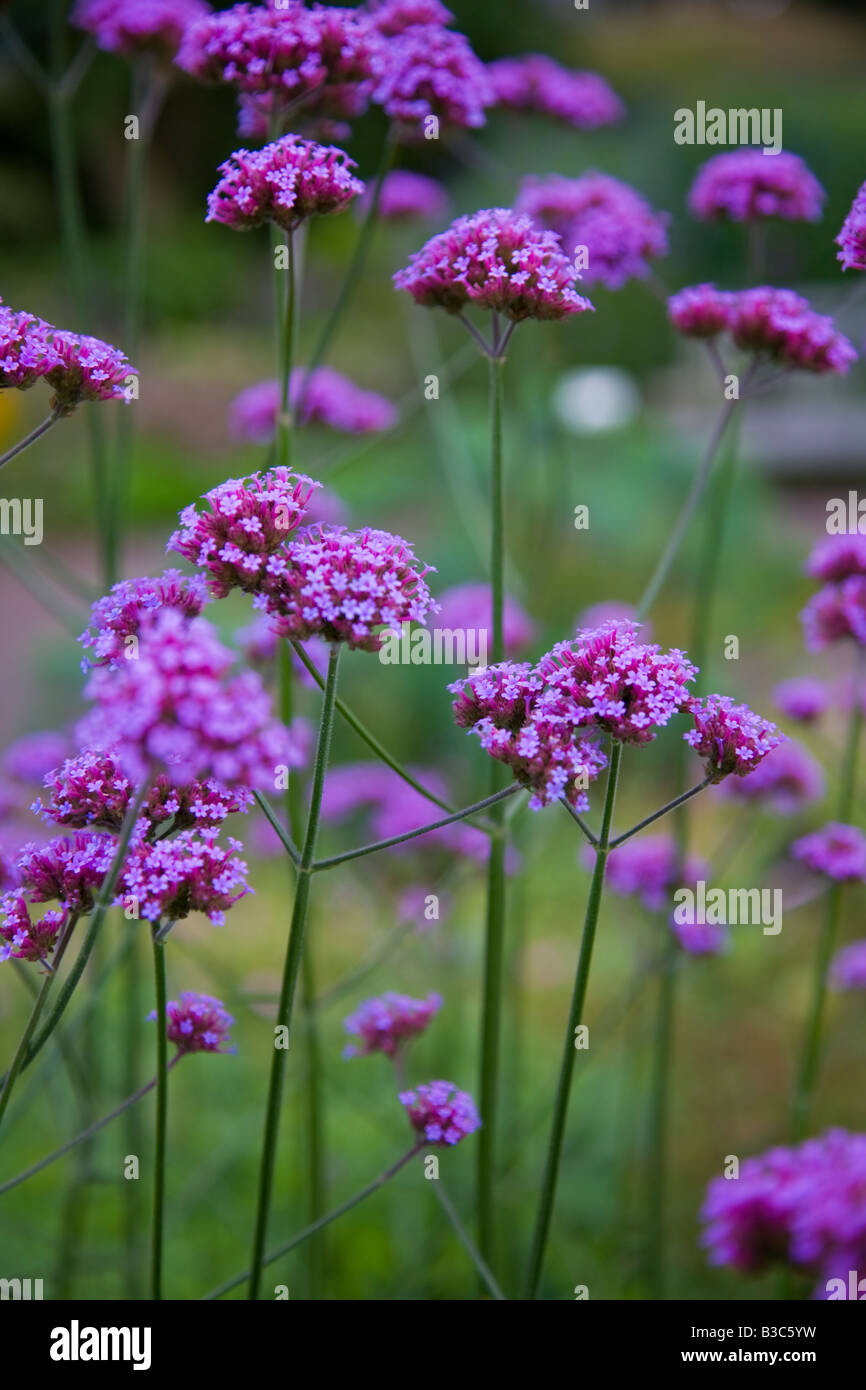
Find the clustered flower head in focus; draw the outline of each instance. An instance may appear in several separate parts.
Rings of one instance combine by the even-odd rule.
[[[226,911],[250,891],[246,880],[247,864],[239,858],[240,842],[230,836],[226,848],[216,842],[217,829],[206,829],[199,831],[184,831],[151,844],[143,840],[133,847],[122,869],[119,897],[135,899],[140,917],[153,923],[173,923],[186,917],[193,911],[203,913],[216,927],[224,924]]]
[[[400,1093],[399,1100],[406,1110],[413,1129],[432,1145],[453,1146],[481,1127],[481,1122],[474,1101],[468,1093],[460,1091],[453,1083],[445,1081],[434,1081]]]
[[[186,617],[198,617],[208,600],[207,587],[202,576],[185,577],[177,569],[169,569],[155,579],[143,578],[121,581],[113,586],[110,592],[92,604],[90,624],[79,639],[83,647],[93,653],[83,665],[115,664],[134,648],[127,642],[127,638],[137,638],[142,616],[161,608],[174,608]]]
[[[623,104],[605,80],[596,73],[566,69],[546,54],[529,54],[518,57],[500,59],[487,66],[498,106],[521,111],[535,111],[552,117],[579,130],[591,130],[620,121],[626,115]]]
[[[289,404],[294,411],[302,406],[302,420],[306,423],[319,423],[337,431],[361,435],[390,429],[397,420],[397,408],[383,396],[360,388],[348,378],[326,365],[315,370],[308,384],[305,368],[295,368],[290,377]],[[234,398],[229,409],[229,429],[234,437],[256,443],[266,443],[273,438],[281,402],[280,385],[275,379],[254,384]]]
[[[744,777],[753,772],[765,757],[781,744],[786,738],[771,721],[766,720],[744,705],[735,703],[731,698],[714,694],[702,700],[693,699],[687,704],[696,727],[682,736],[705,761],[706,775],[712,783],[732,775]]]
[[[678,331],[689,337],[713,338],[726,331],[740,349],[755,354],[759,361],[773,363],[787,368],[808,370],[817,373],[846,373],[858,355],[850,341],[836,329],[832,317],[817,314],[805,299],[792,291],[765,286],[736,292],[719,290],[709,283],[686,288],[671,297],[668,304],[669,318]]]
[[[408,1041],[422,1033],[442,1006],[442,997],[432,992],[426,999],[415,999],[406,995],[388,993],[383,996],[365,1001],[344,1023],[345,1030],[358,1039],[358,1044],[348,1044],[343,1055],[347,1058],[365,1056],[378,1051],[390,1058]]]
[[[587,284],[600,283],[613,290],[621,289],[630,278],[644,278],[650,274],[650,261],[668,254],[667,215],[655,213],[645,199],[626,183],[605,174],[590,172],[576,179],[553,175],[543,178],[531,177],[523,181],[515,206],[516,212],[528,214],[538,225],[554,232],[560,237],[564,251],[572,257],[578,247],[586,247],[587,263],[581,273]]]
[[[866,270],[866,182],[860,188],[844,221],[841,229],[835,240],[840,249],[837,254],[837,259],[842,263],[843,269]]]
[[[169,1000],[166,1006],[168,1040],[176,1045],[178,1053],[211,1052],[231,1052],[235,1050],[230,1044],[229,1030],[234,1021],[220,1000],[206,994],[184,991],[178,1000]],[[150,1021],[155,1021],[157,1017],[156,1010],[147,1015]]]
[[[689,206],[697,217],[705,221],[728,219],[737,222],[747,222],[776,217],[784,220],[819,221],[826,192],[800,157],[784,150],[768,158],[763,149],[747,149],[716,155],[701,166],[689,194]]]
[[[188,25],[210,15],[210,5],[203,0],[78,0],[71,14],[71,22],[94,37],[100,49],[129,56],[150,52],[166,59],[174,58]]]
[[[824,586],[810,600],[801,614],[806,645],[812,651],[821,650],[843,639],[850,639],[862,646],[866,643],[866,537],[858,535],[833,535],[818,543],[807,561],[806,570],[809,575],[823,582]]]
[[[122,352],[99,339],[58,329],[30,313],[13,311],[0,302],[0,390],[10,388],[29,389],[42,379],[52,389],[51,410],[62,417],[70,414],[85,401],[130,400],[130,384],[136,374]]]
[[[742,1273],[758,1273],[775,1264],[783,1264],[820,1280],[814,1296],[828,1298],[827,1282],[835,1277],[847,1280],[849,1270],[862,1270],[866,1261],[866,1209],[862,1200],[866,1184],[866,1135],[835,1130],[790,1148],[777,1147],[741,1163],[737,1179],[718,1177],[711,1181],[701,1215],[705,1228],[701,1237],[712,1264],[729,1266]]]
[[[309,217],[344,211],[353,197],[363,192],[364,184],[350,172],[357,166],[342,150],[288,134],[256,151],[238,150],[219,166],[221,178],[209,196],[207,221],[221,223],[233,229],[244,231],[272,222],[290,233]]]

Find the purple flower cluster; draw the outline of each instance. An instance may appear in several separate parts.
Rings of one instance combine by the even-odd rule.
[[[127,642],[130,637],[137,638],[143,615],[164,608],[175,609],[188,618],[198,616],[208,600],[206,583],[202,576],[185,577],[177,569],[169,569],[156,579],[144,578],[122,581],[114,585],[110,592],[92,604],[90,625],[79,639],[83,647],[92,651],[91,665],[114,665],[135,650],[135,645]]]
[[[814,871],[838,882],[855,881],[866,881],[866,835],[856,826],[831,821],[822,828],[795,841],[791,848],[792,856]]]
[[[667,254],[667,215],[655,213],[645,199],[626,183],[605,174],[589,172],[576,179],[555,175],[524,180],[515,207],[515,211],[527,214],[539,225],[558,234],[566,253],[573,256],[577,247],[586,246],[588,263],[581,273],[587,284],[601,283],[611,290],[621,289],[631,277],[644,278],[650,273],[649,261]]]
[[[434,221],[445,219],[451,201],[445,188],[439,181],[425,175],[407,170],[392,170],[384,179],[379,199],[379,217],[385,221],[404,221],[417,218]],[[359,202],[359,209],[366,211],[373,195],[369,185],[366,192]]]
[[[294,411],[302,405],[303,422],[322,424],[337,431],[361,435],[391,429],[398,415],[395,406],[383,396],[360,388],[348,378],[328,366],[315,369],[308,386],[305,368],[295,368],[290,377],[289,404]],[[275,379],[251,386],[234,398],[230,406],[229,427],[234,437],[264,444],[273,438],[281,402],[280,385]]]
[[[277,632],[295,641],[317,636],[331,642],[346,642],[350,647],[375,652],[382,644],[376,629],[384,627],[399,630],[403,622],[424,622],[428,612],[436,610],[424,577],[431,567],[421,567],[409,543],[387,532],[369,529],[353,533],[342,528],[311,528],[302,532],[268,568],[263,594],[255,601],[274,618]]]
[[[229,479],[202,495],[209,509],[200,513],[191,504],[180,513],[180,527],[170,538],[167,547],[206,571],[209,589],[216,599],[224,597],[235,587],[251,593],[260,589],[274,557],[304,518],[311,493],[319,485],[303,475],[297,475],[284,468],[275,468],[266,473],[257,473],[241,479]]]
[[[20,782],[41,785],[45,776],[69,755],[72,742],[66,733],[55,730],[34,732],[24,736],[8,746],[3,754],[2,767],[6,775]]]
[[[374,55],[375,80],[371,98],[397,126],[402,139],[423,139],[425,122],[433,118],[445,129],[474,129],[485,124],[485,109],[494,103],[494,91],[485,66],[476,55],[465,36],[436,24],[411,24],[382,44]]]
[[[626,113],[623,104],[605,80],[596,73],[566,69],[545,54],[529,54],[518,57],[501,59],[487,66],[497,105],[514,110],[531,110],[550,116],[580,130],[591,130],[620,121]]]
[[[701,166],[689,194],[689,206],[697,217],[705,221],[728,219],[739,223],[776,217],[788,220],[819,221],[826,192],[800,157],[783,151],[769,157],[762,149],[743,149],[715,156]]]
[[[701,1217],[706,1226],[701,1239],[713,1265],[727,1265],[746,1273],[761,1271],[773,1263],[784,1262],[821,1277],[863,1267],[866,1256],[866,1209],[862,1200],[866,1183],[866,1135],[835,1130],[791,1148],[775,1148],[741,1163],[738,1178],[716,1177],[710,1184]]]
[[[611,852],[607,861],[605,873],[606,885],[614,892],[625,896],[638,895],[645,906],[652,911],[660,910],[669,904],[673,888],[677,886],[688,886],[707,876],[709,867],[705,860],[690,854],[683,863],[677,844],[672,836],[662,834],[655,836],[637,837]],[[591,868],[595,860],[594,852],[590,846],[585,846],[581,856],[585,864]]]
[[[735,801],[766,804],[780,814],[793,814],[809,804],[822,799],[825,793],[825,777],[822,767],[803,745],[788,739],[774,747],[747,776],[732,777],[725,780],[720,787],[721,794]]]
[[[481,583],[467,583],[447,590],[439,596],[439,613],[438,626],[442,629],[459,630],[486,634],[487,650],[492,650],[492,591],[489,585]],[[532,621],[515,599],[506,594],[503,607],[503,636],[505,652],[509,656],[526,647],[534,636],[534,626]]]
[[[826,712],[829,702],[829,693],[824,683],[816,677],[805,676],[792,678],[776,686],[773,692],[773,698],[779,710],[789,718],[801,723],[809,724],[815,722]]]
[[[851,943],[838,952],[832,963],[831,972],[834,985],[838,990],[866,990],[866,940],[859,940]]]
[[[420,25],[436,25],[447,26],[453,22],[455,16],[438,0],[368,0],[364,7],[374,29],[386,38],[398,36],[408,28]]]
[[[67,920],[68,913],[63,909],[51,909],[36,921],[32,920],[25,897],[17,892],[11,892],[0,898],[0,912],[4,920],[0,923],[0,962],[15,959],[31,962],[45,962],[57,943],[58,938]]]
[[[136,899],[139,916],[153,923],[170,923],[184,918],[194,911],[204,913],[215,926],[224,925],[226,911],[242,897],[251,892],[246,882],[247,864],[237,856],[242,847],[239,841],[230,837],[227,848],[215,842],[219,830],[215,829],[189,830],[153,843],[141,840],[133,847],[123,867],[119,889],[120,899]]]
[[[179,1053],[235,1051],[229,1045],[229,1030],[234,1021],[220,1000],[208,995],[185,990],[178,1000],[168,1001],[166,1007],[168,1039],[177,1046]],[[147,1016],[150,1021],[156,1021],[157,1013],[153,1011]]]
[[[92,909],[94,900],[114,859],[115,843],[109,834],[80,831],[70,836],[58,836],[44,844],[28,843],[20,850],[16,863],[23,895],[30,902],[58,901],[66,908],[77,913],[89,913]]]
[[[694,909],[689,909],[686,904],[680,904],[671,923],[671,928],[681,948],[689,955],[695,957],[711,957],[719,955],[725,950],[728,942],[728,934],[726,925],[689,920],[695,917]]]
[[[433,1081],[400,1094],[398,1099],[406,1109],[412,1127],[431,1145],[453,1146],[482,1126],[473,1098],[448,1081]]]
[[[129,56],[143,52],[154,52],[167,58],[175,56],[188,25],[210,14],[210,6],[203,0],[78,0],[70,17],[73,24],[93,35],[100,48]]]
[[[844,270],[853,269],[866,270],[866,182],[860,188],[844,221],[841,229],[835,240],[840,249],[836,257],[842,264]]]
[[[515,323],[524,319],[557,320],[592,308],[591,303],[574,291],[575,271],[554,234],[538,228],[530,218],[499,207],[459,218],[410,257],[410,265],[394,275],[396,288],[408,291],[417,303],[427,307],[443,306],[449,313],[460,313],[469,305],[502,312]]]
[[[220,223],[242,232],[271,221],[291,233],[308,217],[343,211],[351,200],[363,191],[364,185],[350,172],[357,166],[342,150],[289,134],[255,151],[238,150],[219,166],[221,178],[209,196],[207,221]]]
[[[731,775],[743,777],[751,773],[768,754],[786,740],[775,724],[762,718],[745,705],[738,705],[729,697],[712,694],[701,700],[692,699],[688,706],[696,727],[682,736],[705,761],[706,774],[713,783]]]
[[[17,312],[0,303],[0,388],[29,389],[40,379],[52,388],[51,409],[61,415],[68,415],[83,401],[127,399],[128,384],[134,370],[120,351],[99,339],[58,329],[27,312]]]
[[[866,644],[866,538],[858,535],[833,535],[819,543],[812,552],[806,566],[807,573],[825,582],[823,587],[814,595],[800,615],[807,647],[814,652],[845,638],[850,638],[860,644]]]
[[[804,298],[789,290],[764,286],[738,292],[720,291],[709,283],[686,288],[672,296],[668,305],[669,318],[677,330],[688,336],[713,337],[725,331],[729,332],[737,346],[781,365],[820,373],[831,372],[845,374],[858,354],[846,337],[836,329],[832,318],[816,313]]]
[[[359,1045],[348,1044],[343,1055],[347,1058],[370,1055],[376,1051],[392,1058],[404,1044],[424,1031],[441,1007],[443,1002],[440,995],[432,993],[422,1000],[395,993],[388,993],[383,996],[365,1001],[344,1023],[345,1030],[359,1039]]]

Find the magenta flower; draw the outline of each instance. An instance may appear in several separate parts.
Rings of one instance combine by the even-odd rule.
[[[774,687],[773,698],[778,709],[789,718],[802,723],[813,723],[825,713],[829,703],[829,693],[824,683],[817,678],[806,676],[793,678]]]
[[[0,962],[15,959],[31,962],[44,961],[53,950],[68,917],[67,910],[48,910],[38,922],[31,919],[26,898],[19,892],[5,893],[0,900],[0,912],[4,920],[0,923]]]
[[[689,208],[701,221],[727,220],[746,222],[776,217],[786,220],[819,221],[826,192],[799,156],[782,151],[770,157],[763,150],[748,148],[714,156],[701,166],[689,194]]]
[[[716,336],[730,327],[732,314],[736,301],[736,296],[733,292],[721,291],[711,284],[706,283],[686,288],[671,296],[668,302],[668,316],[675,328],[684,335],[705,338]]]
[[[247,864],[237,856],[243,845],[230,836],[226,848],[216,842],[218,830],[214,828],[198,831],[188,830],[153,843],[141,841],[134,847],[124,865],[118,887],[118,900],[136,899],[139,916],[153,923],[178,921],[195,911],[205,914],[214,925],[223,926],[226,912],[243,896],[252,892],[246,881]]]
[[[557,236],[537,228],[529,218],[501,208],[482,211],[456,220],[446,231],[432,238],[421,250],[410,257],[410,265],[393,276],[396,288],[407,290],[418,304],[428,307],[441,306],[450,313],[459,313],[469,305],[501,312],[515,323],[527,318],[558,320],[593,307],[574,290],[575,270],[562,251]]]
[[[624,896],[637,895],[650,911],[661,910],[669,903],[675,886],[691,886],[709,874],[709,866],[704,859],[690,854],[681,864],[681,855],[673,836],[662,834],[654,836],[635,837],[610,853],[605,870],[606,884],[613,892]],[[580,855],[586,867],[591,869],[595,861],[594,851],[587,844]]]
[[[689,921],[681,921],[674,918],[671,923],[671,928],[681,948],[688,955],[698,958],[712,957],[720,955],[726,950],[728,943],[728,933],[726,925]],[[679,916],[689,912],[685,905],[680,905],[677,910]]]
[[[619,290],[632,278],[646,278],[650,272],[649,260],[667,255],[667,214],[655,213],[647,202],[629,185],[608,175],[590,171],[575,180],[555,174],[542,179],[531,177],[523,181],[514,211],[527,214],[539,225],[557,234],[566,253],[573,257],[577,247],[586,246],[588,263],[581,273],[587,284],[601,283],[611,290]]]
[[[866,182],[858,191],[835,242],[840,248],[836,257],[842,264],[844,270],[853,269],[866,270]]]
[[[167,58],[174,57],[188,25],[210,14],[210,6],[202,0],[78,0],[70,17],[71,23],[93,35],[101,49],[129,56],[144,52],[154,52]]]
[[[206,994],[184,991],[178,1000],[168,1001],[166,1007],[168,1039],[177,1046],[179,1053],[208,1052],[231,1052],[235,1049],[226,1045],[230,1042],[229,1030],[234,1021],[220,1000]],[[150,1021],[155,1021],[157,1017],[156,1010],[147,1015]]]
[[[425,122],[434,118],[442,129],[476,129],[485,123],[485,108],[493,104],[494,94],[485,66],[476,55],[466,37],[436,24],[410,25],[380,45],[373,55],[375,78],[371,100],[382,107],[403,140],[416,140],[425,138]]]
[[[839,882],[861,880],[866,880],[866,837],[858,827],[837,822],[830,822],[819,830],[796,840],[791,848],[792,856],[814,871]]]
[[[110,592],[92,604],[90,624],[80,638],[83,647],[92,650],[92,659],[84,665],[115,664],[137,648],[125,640],[137,636],[143,615],[164,608],[174,608],[186,617],[197,617],[208,600],[206,583],[202,576],[185,577],[177,569],[169,569],[155,579],[144,578],[122,581],[114,585]]]
[[[411,1125],[430,1144],[452,1146],[482,1126],[473,1098],[467,1093],[459,1091],[454,1084],[446,1081],[433,1081],[400,1094],[399,1101],[406,1108]]]
[[[292,233],[306,218],[343,211],[352,199],[363,191],[364,185],[350,171],[357,166],[342,150],[289,134],[255,151],[238,150],[219,166],[221,178],[208,198],[207,222],[219,222],[235,230],[249,230],[269,221]]]
[[[501,59],[488,65],[488,73],[493,85],[497,105],[514,110],[541,112],[579,130],[593,130],[622,120],[625,114],[624,106],[607,82],[596,73],[566,69],[545,54],[528,54],[518,57]]]
[[[30,389],[43,376],[48,360],[49,334],[53,331],[50,325],[37,317],[26,312],[12,310],[0,302],[0,389]]]
[[[16,864],[24,897],[31,902],[59,901],[63,906],[79,913],[87,913],[92,910],[95,896],[111,866],[116,845],[111,835],[89,832],[78,832],[72,835],[56,837],[43,845],[28,842],[19,852]]]
[[[431,568],[420,565],[409,543],[387,532],[369,529],[355,533],[339,527],[305,530],[268,569],[266,606],[280,635],[302,641],[317,635],[330,642],[346,642],[350,647],[375,652],[381,648],[380,628],[399,630],[403,622],[423,622],[435,606],[424,578]]]
[[[746,706],[735,704],[731,698],[713,694],[700,700],[693,698],[688,705],[696,727],[682,736],[704,760],[707,776],[713,783],[733,774],[741,778],[751,773],[768,754],[786,740],[775,724],[762,718]]]
[[[858,354],[846,337],[836,330],[832,318],[817,314],[802,297],[791,291],[765,286],[738,292],[732,309],[730,327],[734,341],[741,348],[766,355],[773,361],[785,366],[821,373],[830,372],[845,374]]]
[[[294,411],[303,403],[302,421],[320,423],[338,431],[360,435],[391,429],[397,418],[396,407],[382,395],[364,390],[330,367],[322,366],[315,370],[309,385],[305,385],[307,374],[304,368],[295,368],[290,377],[289,405]],[[231,403],[229,410],[229,428],[234,437],[256,443],[267,443],[273,438],[281,399],[279,382],[272,380],[259,383],[240,393]]]
[[[814,595],[800,614],[807,648],[812,651],[819,651],[840,640],[850,638],[860,644],[866,644],[866,576],[857,574],[850,577],[838,584],[828,584]]]
[[[392,170],[384,179],[379,202],[379,215],[382,220],[399,222],[418,218],[433,221],[438,221],[446,218],[450,204],[450,198],[444,186],[436,180],[425,175],[405,170]],[[360,211],[367,211],[374,192],[369,186],[358,205]]]
[[[136,375],[122,352],[99,339],[60,330],[32,315],[13,311],[0,303],[0,388],[28,389],[42,378],[54,391],[49,405],[59,415],[70,415],[82,401],[120,399],[127,401],[130,379]]]
[[[439,595],[438,628],[484,633],[488,651],[492,648],[492,591],[489,585],[481,583],[470,583],[453,587]],[[511,656],[531,643],[534,633],[534,624],[516,600],[506,594],[504,601],[503,626],[504,647],[507,655]]]
[[[210,510],[199,513],[192,504],[180,513],[181,526],[170,538],[167,547],[207,572],[208,587],[215,598],[223,598],[236,586],[247,592],[259,592],[270,571],[273,559],[305,517],[311,493],[320,485],[306,477],[279,467],[240,479],[230,479],[202,495]]]
[[[453,22],[455,16],[438,0],[367,0],[364,9],[374,29],[385,37],[394,37],[401,34],[408,28],[420,25],[437,25],[447,26]]]
[[[765,804],[780,814],[793,814],[809,804],[822,799],[825,793],[825,776],[821,766],[805,747],[794,741],[788,740],[779,744],[746,776],[725,779],[720,788],[720,794],[736,801]]]
[[[805,568],[807,574],[825,582],[839,582],[855,575],[866,575],[866,536],[858,534],[839,534],[828,536],[816,545],[808,558]]]
[[[28,734],[10,744],[4,752],[2,760],[3,771],[10,777],[20,782],[41,785],[45,775],[66,758],[70,752],[71,740],[65,732],[53,730]]]
[[[359,1045],[348,1044],[343,1054],[346,1058],[365,1056],[375,1052],[381,1052],[388,1057],[393,1057],[406,1042],[422,1033],[442,1006],[442,997],[432,992],[424,1001],[395,993],[388,993],[383,996],[365,1001],[344,1023],[345,1030],[359,1039]]]
[[[831,977],[836,988],[844,991],[866,989],[866,940],[859,940],[849,944],[837,953],[831,965]]]

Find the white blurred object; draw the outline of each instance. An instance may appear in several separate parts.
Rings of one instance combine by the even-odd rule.
[[[573,370],[563,375],[555,387],[552,403],[554,411],[563,427],[572,433],[586,435],[619,429],[630,423],[638,415],[641,405],[640,393],[631,376],[621,369],[613,367],[592,367]]]

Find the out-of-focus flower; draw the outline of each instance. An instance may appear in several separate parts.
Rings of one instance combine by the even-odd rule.
[[[442,629],[482,632],[486,634],[487,651],[492,650],[492,593],[490,585],[470,583],[451,588],[438,596],[439,610],[437,626]],[[534,634],[534,624],[514,598],[505,595],[503,617],[503,637],[506,654],[512,656],[530,643]]]
[[[469,305],[501,312],[516,323],[528,318],[556,320],[591,309],[593,305],[574,290],[575,270],[554,234],[540,229],[527,217],[502,208],[485,210],[458,219],[410,257],[410,265],[393,276],[396,287],[409,292],[417,303],[426,307],[441,307],[450,313],[460,313]]]
[[[545,54],[528,54],[522,56],[497,60],[488,66],[497,105],[516,110],[532,110],[551,116],[579,130],[591,130],[620,121],[625,115],[625,107],[607,82],[600,76],[592,72],[566,69]]]
[[[289,134],[255,151],[238,150],[219,166],[221,178],[209,196],[207,221],[221,223],[235,230],[249,230],[271,221],[291,233],[308,217],[344,211],[352,198],[363,192],[364,186],[351,172],[357,165],[336,146],[325,146],[293,134]]]
[[[304,531],[286,548],[285,557],[275,557],[268,574],[266,606],[280,634],[299,641],[316,635],[330,642],[346,642],[350,647],[377,652],[381,645],[380,627],[400,630],[402,622],[423,622],[435,606],[424,578],[431,567],[421,566],[408,542],[389,533],[370,529],[353,533],[342,528],[312,528]]]
[[[438,0],[368,0],[363,9],[375,30],[385,37],[393,37],[416,25],[436,25],[447,26],[453,22],[455,16]]]
[[[671,322],[678,331],[687,336],[714,337],[729,328],[736,299],[736,293],[718,290],[713,284],[705,283],[688,287],[671,296],[668,302],[668,315]]]
[[[822,767],[803,745],[789,739],[774,747],[748,775],[725,779],[720,788],[720,794],[740,802],[762,802],[781,814],[793,814],[808,805],[823,798],[825,791],[825,777]]]
[[[866,990],[866,940],[859,940],[849,944],[837,953],[831,965],[831,977],[836,988],[840,990]]]
[[[740,348],[767,355],[771,360],[785,366],[821,373],[832,372],[844,375],[858,355],[846,337],[836,329],[832,318],[816,313],[804,298],[789,290],[765,286],[738,292],[731,312],[730,329],[735,342]]]
[[[731,698],[713,694],[701,700],[693,699],[689,706],[696,727],[682,736],[705,761],[707,776],[715,783],[732,774],[741,777],[750,774],[769,753],[787,739],[772,722],[764,719],[745,705],[737,705]]]
[[[581,268],[581,278],[589,285],[600,283],[613,290],[621,289],[630,278],[645,278],[650,272],[650,260],[667,255],[667,215],[656,213],[639,193],[626,183],[605,174],[589,172],[576,179],[553,175],[543,178],[529,177],[522,184],[514,210],[528,215],[539,225],[557,234],[567,255],[574,256],[577,247],[586,247],[587,265]]]
[[[67,733],[57,730],[49,730],[25,735],[8,746],[2,755],[2,768],[6,775],[20,782],[41,785],[45,775],[66,758],[71,750],[71,741]]]
[[[415,219],[438,221],[446,218],[450,204],[450,198],[443,184],[425,175],[407,170],[393,170],[385,177],[380,195],[378,214],[383,221],[405,221]],[[366,192],[358,201],[359,211],[366,212],[373,196],[373,189],[368,185]]]
[[[707,862],[698,856],[688,855],[683,863],[676,842],[672,836],[662,835],[635,837],[610,853],[605,870],[605,885],[619,895],[637,895],[650,911],[660,910],[670,903],[674,886],[693,886],[700,879],[705,879],[710,870]],[[595,861],[595,854],[591,846],[585,845],[580,857],[586,867],[592,868]]]
[[[638,621],[636,606],[626,602],[617,600],[604,600],[581,611],[576,621],[575,630],[576,635],[585,630],[589,630],[613,624],[626,626],[630,631]],[[650,638],[651,626],[646,620],[641,624],[641,633],[646,638]]]
[[[10,892],[0,897],[0,914],[3,918],[0,928],[0,963],[13,958],[31,962],[44,961],[53,950],[67,919],[67,911],[63,909],[50,909],[37,922],[31,919],[27,902],[21,892]]]
[[[230,1046],[229,1030],[234,1021],[218,998],[185,990],[178,1000],[168,1001],[166,1007],[168,1040],[176,1045],[179,1053],[208,1052],[231,1052],[236,1050]],[[149,1021],[156,1021],[157,1015],[155,1010],[148,1015]]]
[[[840,534],[826,537],[815,546],[808,559],[805,568],[807,574],[824,582],[840,582],[854,575],[866,575],[866,536],[858,534]]]
[[[154,52],[166,58],[172,58],[176,53],[187,27],[210,13],[210,6],[202,0],[78,0],[70,17],[71,23],[92,35],[101,49],[129,56],[145,52]]]
[[[624,428],[634,421],[641,409],[641,393],[631,372],[610,366],[573,368],[562,373],[557,380],[552,394],[551,405],[559,422],[565,430],[579,436],[591,436]]]
[[[361,389],[348,378],[328,366],[316,368],[307,387],[305,368],[296,368],[291,375],[289,390],[289,406],[294,411],[303,406],[301,417],[304,422],[320,423],[338,431],[354,434],[373,433],[391,428],[397,419],[396,407],[382,395]],[[273,438],[280,405],[280,387],[276,380],[257,383],[236,396],[229,407],[229,428],[234,437],[263,445]]]
[[[478,128],[485,123],[485,109],[494,103],[494,92],[485,67],[476,55],[466,37],[436,24],[410,25],[374,51],[373,64],[376,75],[371,100],[383,108],[404,141],[425,139],[425,122],[434,117],[441,130]]]
[[[822,828],[795,841],[791,848],[792,856],[814,871],[839,882],[861,880],[866,879],[866,837],[860,829],[855,826],[837,822],[831,822]]]
[[[726,950],[728,943],[728,933],[726,925],[685,920],[681,921],[676,917],[671,920],[671,928],[681,948],[689,955],[697,958],[718,956]],[[684,904],[677,909],[678,916],[683,916]]]
[[[709,221],[724,219],[740,222],[753,221],[776,217],[786,220],[819,221],[826,193],[799,155],[782,151],[769,158],[762,149],[743,149],[714,156],[701,166],[689,194],[689,205],[693,213],[702,220]]]
[[[824,682],[814,677],[805,676],[793,678],[780,684],[774,688],[773,697],[778,709],[786,716],[801,723],[811,723],[817,720],[824,714],[830,703],[830,694]]]
[[[398,1098],[406,1110],[412,1127],[430,1144],[452,1146],[481,1127],[481,1121],[472,1098],[468,1093],[460,1091],[454,1084],[446,1081],[433,1081],[400,1094]]]
[[[118,899],[135,898],[139,915],[152,923],[177,921],[196,911],[205,914],[214,925],[223,926],[226,911],[245,895],[252,892],[246,881],[247,864],[237,856],[243,846],[230,836],[225,847],[217,843],[218,830],[214,828],[197,831],[185,831],[153,843],[141,841],[133,847],[123,867],[118,888]]]
[[[115,664],[136,648],[127,644],[126,638],[137,637],[143,615],[165,607],[175,609],[187,617],[197,616],[208,601],[207,587],[203,576],[184,577],[177,569],[169,569],[156,579],[144,578],[121,581],[92,605],[90,624],[80,638],[82,646],[92,653],[89,664]],[[62,755],[49,766],[56,766]]]
[[[343,1055],[347,1058],[366,1056],[378,1051],[392,1058],[407,1041],[423,1032],[441,1007],[443,1002],[440,995],[432,993],[422,1000],[394,993],[388,993],[383,996],[367,1000],[343,1022],[345,1030],[358,1039],[358,1044],[348,1044]]]
[[[842,264],[844,270],[853,269],[866,270],[866,182],[858,191],[835,242],[840,248],[836,257]]]
[[[361,762],[341,765],[329,769],[322,805],[322,818],[327,822],[340,822],[365,807],[372,811],[372,830],[377,840],[390,839],[429,824],[438,814],[427,798],[381,764]],[[425,851],[434,847],[484,862],[490,842],[482,830],[466,822],[456,822],[392,847],[390,853]],[[410,770],[415,779],[443,801],[448,795],[448,788],[436,769],[413,766]]]
[[[857,574],[849,577],[838,584],[828,584],[815,594],[800,614],[807,648],[812,651],[819,651],[840,640],[849,638],[860,644],[866,643],[866,575]]]

